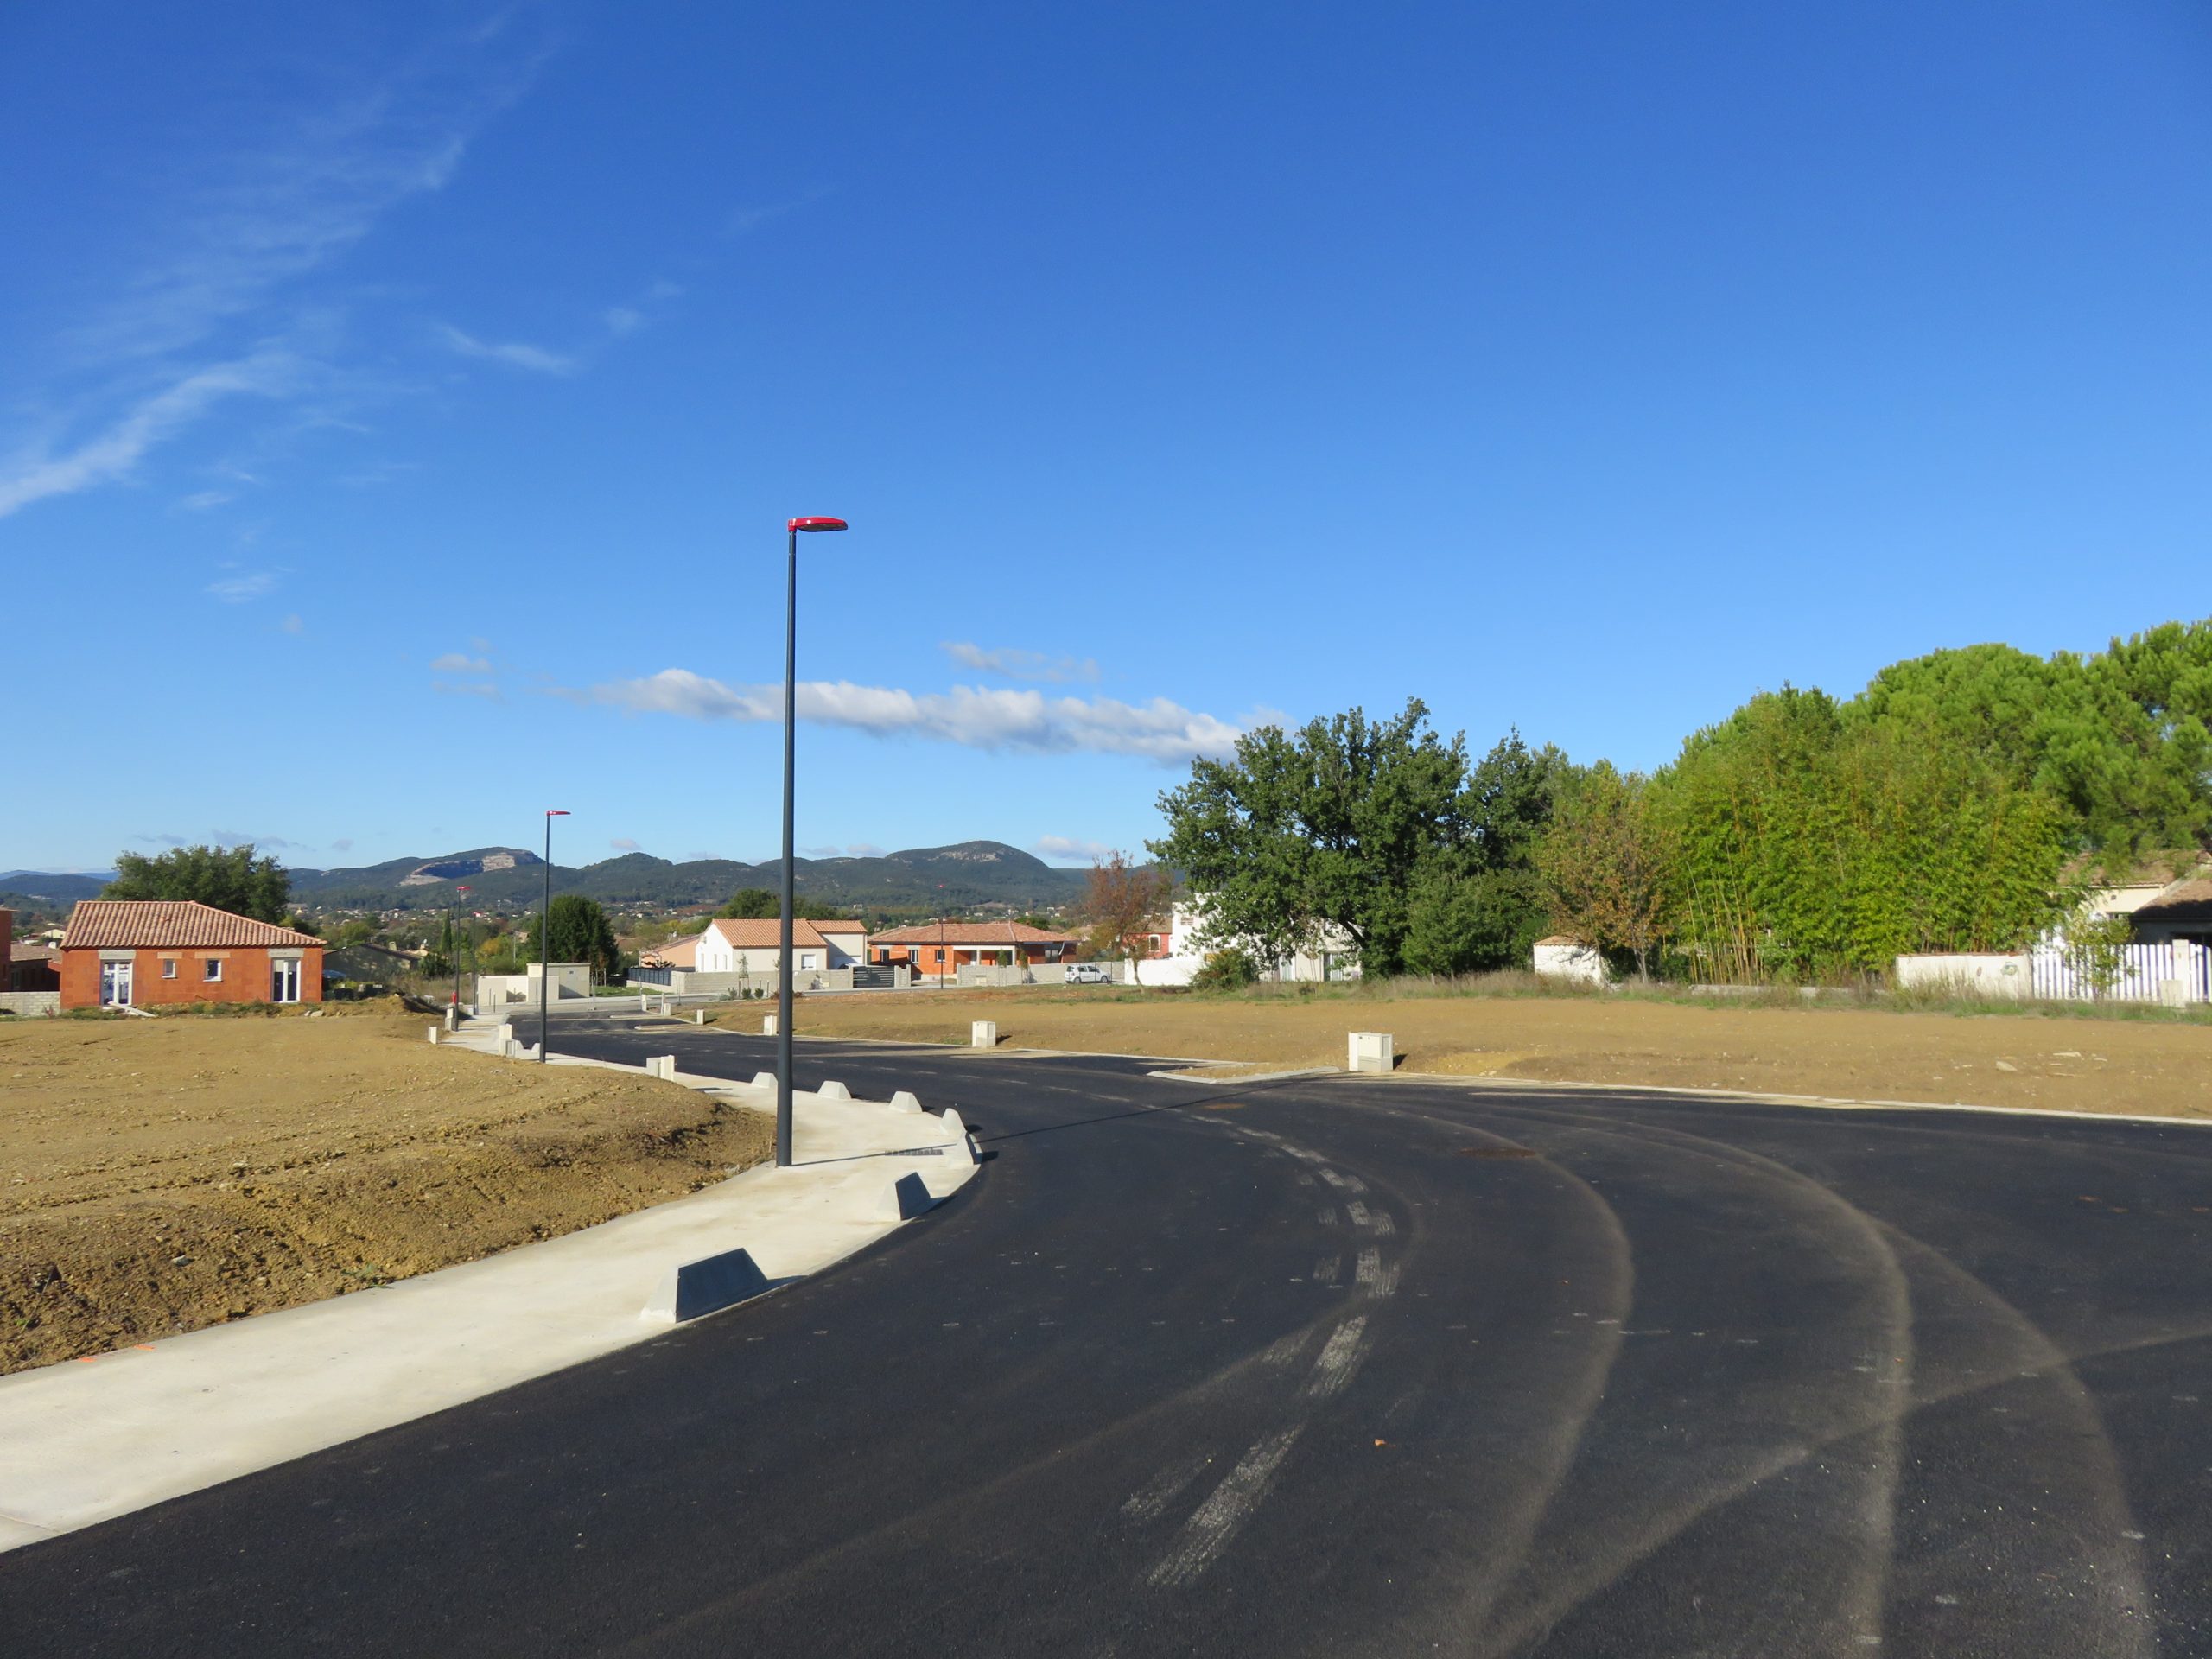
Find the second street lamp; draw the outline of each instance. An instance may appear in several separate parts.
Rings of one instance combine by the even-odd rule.
[[[795,893],[794,851],[795,679],[797,535],[847,530],[844,520],[828,517],[799,517],[788,519],[786,652],[784,691],[784,746],[779,979],[777,1028],[777,1086],[776,1165],[786,1168],[793,1162],[791,1102],[792,1083],[793,967]]]
[[[547,810],[545,813],[544,895],[541,913],[540,945],[540,1037],[537,1057],[540,1063],[546,1063],[548,1057],[548,1005],[550,975],[550,913],[551,876],[550,844],[551,820],[554,817],[571,815],[566,810]]]

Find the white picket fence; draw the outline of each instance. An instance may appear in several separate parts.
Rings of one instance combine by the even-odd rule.
[[[2118,979],[2101,1000],[2156,1002],[2162,999],[2165,983],[2181,980],[2184,1001],[2212,1002],[2212,950],[2182,941],[2126,945]],[[2031,961],[2032,994],[2038,998],[2072,1000],[2101,1000],[2062,950],[2045,949],[2034,951]]]

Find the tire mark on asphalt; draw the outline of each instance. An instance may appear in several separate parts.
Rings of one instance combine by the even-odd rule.
[[[1211,1453],[1203,1453],[1167,1465],[1124,1502],[1120,1511],[1125,1521],[1140,1524],[1157,1519],[1179,1495],[1215,1461]]]
[[[1185,1522],[1176,1543],[1147,1575],[1147,1583],[1162,1588],[1182,1588],[1195,1584],[1255,1510],[1274,1473],[1303,1430],[1301,1422],[1259,1440]]]
[[[1798,1437],[1747,1459],[1739,1455],[1720,1477],[1638,1515],[1614,1503],[1598,1506],[1595,1522],[1546,1548],[1545,1586],[1528,1586],[1510,1601],[1502,1596],[1485,1635],[1507,1651],[1551,1627],[1713,1509],[1811,1456],[1811,1444],[1839,1446],[1863,1439],[1867,1465],[1848,1536],[1828,1541],[1840,1556],[1830,1576],[1829,1605],[1820,1609],[1812,1562],[1806,1562],[1791,1599],[1796,1653],[1862,1653],[1881,1643],[1903,1457],[1903,1430],[1913,1351],[1911,1298],[1902,1265],[1882,1225],[1823,1184],[1774,1160],[1708,1137],[1567,1109],[1512,1108],[1488,1108],[1489,1114],[1625,1143],[1640,1148],[1644,1166],[1657,1149],[1732,1169],[1834,1224],[1822,1236],[1840,1270],[1867,1288],[1862,1314],[1877,1334],[1868,1345],[1897,1362],[1878,1384],[1862,1385],[1856,1402],[1822,1402],[1837,1420],[1828,1433]]]
[[[1303,1393],[1306,1398],[1317,1401],[1332,1398],[1348,1385],[1365,1356],[1366,1315],[1358,1315],[1348,1320],[1332,1333],[1317,1358]]]

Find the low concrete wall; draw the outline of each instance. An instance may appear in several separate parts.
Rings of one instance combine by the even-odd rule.
[[[779,992],[779,978],[775,973],[741,974],[677,969],[670,971],[665,985],[648,985],[632,977],[628,982],[642,990],[658,991],[678,996],[742,997],[755,993],[772,997]],[[852,971],[848,969],[800,970],[794,977],[794,989],[800,994],[813,991],[848,991],[852,989]]]
[[[58,1015],[61,1003],[59,991],[0,993],[0,1009],[19,1017],[37,1017]]]
[[[1937,988],[1980,996],[2026,999],[2033,995],[2031,957],[2025,954],[1960,954],[1899,955],[1895,963],[1895,982],[1900,988]]]

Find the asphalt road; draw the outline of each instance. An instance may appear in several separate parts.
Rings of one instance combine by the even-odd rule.
[[[1648,1096],[1316,1080],[1209,1087],[1147,1078],[1141,1062],[1038,1059],[803,1043],[799,1077],[959,1106],[990,1157],[963,1193],[880,1246],[780,1295],[473,1405],[0,1560],[0,1653],[42,1654],[1357,1654],[2120,1656],[2212,1652],[2212,1129],[1964,1114],[1827,1112]],[[765,1039],[563,1021],[556,1045],[616,1058],[675,1052],[687,1070],[747,1077],[769,1062]]]

